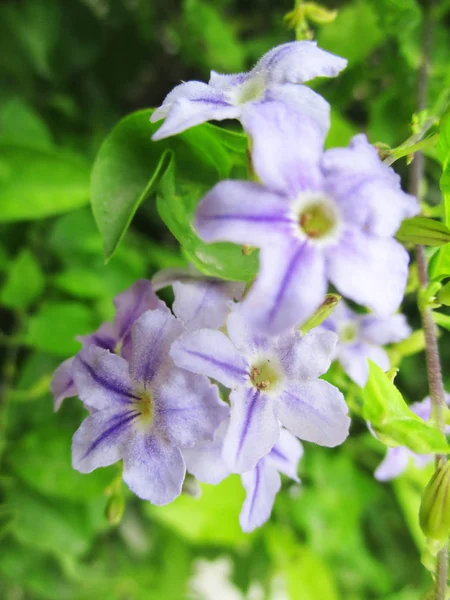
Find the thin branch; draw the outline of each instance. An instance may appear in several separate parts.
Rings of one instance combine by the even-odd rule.
[[[431,308],[425,306],[421,310],[422,323],[425,336],[425,351],[430,395],[433,409],[433,414],[440,431],[445,434],[445,417],[446,403],[436,331],[436,327],[433,320]],[[426,107],[431,45],[432,41],[433,27],[432,12],[435,0],[428,0],[424,8],[424,25],[422,62],[418,77],[417,98],[417,112],[423,111]],[[448,572],[448,548],[447,546],[438,553],[436,569],[434,600],[446,600]],[[410,193],[418,197],[420,193],[420,187],[424,174],[424,155],[418,151],[412,164],[410,184]],[[416,249],[416,254],[420,287],[424,290],[428,285],[427,264],[423,246],[418,245]],[[446,455],[436,455],[436,467],[446,461]]]

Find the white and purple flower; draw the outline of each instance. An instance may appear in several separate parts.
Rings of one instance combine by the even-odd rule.
[[[361,387],[365,386],[369,375],[368,360],[371,360],[386,372],[390,367],[389,357],[382,346],[401,341],[410,335],[411,330],[403,314],[395,314],[386,318],[381,318],[371,314],[359,314],[351,310],[342,299],[331,315],[324,322],[321,327],[334,332],[338,335],[338,342],[336,346],[335,357],[352,380]]]
[[[323,135],[315,122],[279,103],[264,103],[258,111],[245,115],[244,124],[252,139],[252,158],[254,170],[262,183],[226,180],[219,183],[201,200],[196,217],[196,229],[205,242],[229,241],[261,248],[259,273],[243,304],[245,312],[256,328],[269,334],[278,334],[310,317],[323,301],[329,281],[344,295],[384,317],[394,313],[401,302],[407,279],[409,258],[408,253],[393,237],[402,220],[417,213],[419,209],[416,199],[401,190],[399,176],[381,162],[376,151],[362,134],[353,138],[349,148],[337,148],[323,152]]]
[[[157,309],[145,312],[131,327],[130,361],[94,345],[87,346],[74,358],[73,375],[80,399],[95,411],[83,421],[73,438],[72,453],[73,468],[85,474],[123,459],[123,480],[137,496],[158,505],[169,503],[180,494],[186,470],[181,449],[212,439],[221,421],[227,417],[228,407],[219,398],[217,387],[211,384],[206,377],[195,375],[177,367],[169,356],[171,343],[184,331],[183,325],[166,309]]]
[[[280,436],[277,442],[267,455],[260,459],[253,470],[241,474],[241,479],[246,492],[246,497],[240,517],[240,523],[243,531],[249,532],[265,523],[270,516],[276,495],[281,487],[280,473],[284,474],[295,481],[300,482],[297,475],[298,463],[304,453],[301,443],[285,429],[281,429]],[[231,473],[222,453],[224,440],[228,426],[228,420],[222,422],[216,433],[212,442],[204,442],[183,451],[188,472],[194,475],[198,481],[211,484],[218,484]]]
[[[289,106],[291,111],[299,111],[313,118],[324,133],[328,130],[330,109],[328,103],[318,94],[306,86],[298,85],[317,77],[334,77],[345,68],[347,61],[317,47],[316,43],[311,41],[298,41],[283,44],[274,48],[262,57],[250,72],[231,75],[222,75],[212,71],[209,83],[194,81],[183,83],[177,86],[168,94],[160,107],[154,111],[150,121],[155,122],[165,118],[164,123],[153,136],[152,140],[159,140],[179,133],[191,127],[210,120],[241,119],[244,115],[258,110],[266,102],[280,102]]]
[[[158,308],[165,308],[165,305],[155,294],[150,281],[141,279],[137,281],[128,289],[116,296],[114,303],[116,311],[114,323],[104,322],[95,333],[85,336],[80,336],[76,338],[85,347],[92,345],[111,351],[118,350],[121,355],[125,357],[129,356],[131,339],[130,334],[131,328],[136,319],[146,311]],[[72,373],[74,357],[69,357],[55,371],[51,383],[51,389],[54,399],[54,405],[55,411],[59,409],[64,399],[77,395],[77,391]]]
[[[402,474],[407,468],[411,462],[418,468],[423,468],[427,465],[434,459],[434,455],[430,454],[423,455],[415,453],[406,447],[398,446],[392,448],[388,448],[386,455],[375,471],[374,476],[380,481],[387,481],[395,478]],[[424,421],[428,421],[431,416],[432,403],[430,398],[426,397],[423,401],[415,403],[409,406],[412,412],[413,412]],[[450,404],[450,395],[446,393],[446,398],[447,404]]]
[[[350,420],[347,414],[348,410],[342,394],[336,387],[318,378],[328,370],[337,336],[331,332],[310,332],[304,336],[295,331],[277,338],[270,338],[256,333],[249,326],[237,307],[229,316],[227,322],[228,337],[220,331],[209,329],[201,329],[183,334],[172,346],[171,355],[178,366],[193,372],[209,376],[231,390],[230,398],[231,408],[230,422],[224,440],[223,455],[231,471],[239,473],[250,471],[276,444],[280,435],[280,423],[300,439],[331,447],[342,443],[348,435]]]

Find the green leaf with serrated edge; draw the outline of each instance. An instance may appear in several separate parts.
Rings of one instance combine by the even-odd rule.
[[[103,144],[96,159],[92,173],[91,188],[91,199],[94,215],[102,236],[106,260],[111,257],[126,231],[140,203],[153,194],[158,186],[160,179],[169,166],[172,152],[176,158],[177,177],[182,181],[207,185],[211,186],[228,175],[234,163],[230,147],[243,153],[245,136],[224,131],[219,128],[206,124],[192,128],[181,134],[159,142],[153,142],[150,137],[159,127],[160,123],[150,123],[151,109],[136,112],[123,119],[112,131]]]
[[[87,163],[82,159],[72,156],[66,156],[60,151],[30,147],[18,144],[0,142],[0,222],[28,220],[45,218],[70,211],[87,204],[89,200],[89,168]]]
[[[44,289],[45,279],[39,264],[30,251],[26,249],[22,251],[11,265],[6,281],[0,293],[0,304],[15,309],[26,309],[35,301]]]
[[[362,411],[363,417],[369,422],[379,438],[388,446],[406,446],[415,452],[422,454],[440,452],[448,452],[450,449],[443,434],[438,430],[422,420],[410,410],[399,391],[384,372],[373,362],[369,360],[369,379],[363,391],[364,404]]]
[[[438,221],[424,217],[414,217],[403,221],[395,236],[400,242],[433,246],[440,246],[450,242],[450,229],[444,224]]]
[[[207,244],[201,241],[196,234],[192,224],[198,202],[208,189],[200,184],[184,184],[175,178],[175,169],[176,159],[173,159],[170,164],[159,185],[157,200],[157,209],[162,219],[182,245],[184,252],[191,262],[202,272],[208,275],[233,280],[249,281],[256,276],[258,263],[258,253],[254,251],[251,255],[243,256],[241,247],[230,243]]]

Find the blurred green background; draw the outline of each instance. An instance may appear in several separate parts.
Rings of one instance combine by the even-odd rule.
[[[128,495],[125,513],[118,527],[106,520],[107,489],[118,473],[116,466],[83,476],[71,470],[70,441],[84,414],[77,399],[67,400],[55,415],[48,385],[54,368],[80,348],[73,336],[90,332],[113,314],[112,298],[139,278],[151,276],[157,269],[186,263],[174,239],[162,223],[151,200],[141,206],[121,247],[105,267],[101,242],[89,206],[89,172],[102,140],[120,117],[139,108],[156,106],[179,80],[207,79],[211,68],[222,73],[246,70],[267,50],[294,37],[283,24],[283,15],[293,8],[289,0],[181,0],[4,0],[0,5],[0,420],[0,599],[5,600],[178,600],[191,597],[203,600],[416,600],[429,588],[431,579],[420,563],[421,536],[416,520],[420,494],[429,473],[410,471],[391,484],[377,484],[372,475],[385,450],[358,420],[353,423],[351,436],[342,448],[326,450],[305,443],[305,457],[300,465],[301,486],[287,484],[277,500],[270,523],[248,536],[240,532],[238,518],[244,494],[237,476],[215,487],[205,485],[200,499],[184,494],[171,505],[159,509]],[[334,22],[314,31],[321,46],[349,59],[349,67],[337,80],[312,82],[332,104],[333,123],[327,145],[345,145],[354,133],[364,130],[371,141],[397,145],[409,136],[420,55],[422,12],[419,0],[355,0],[322,3],[340,11]],[[429,97],[431,107],[450,91],[450,1],[440,0],[434,37]],[[410,403],[427,395],[423,353],[405,357],[397,382]],[[427,202],[438,205],[440,167],[430,149],[427,164]],[[413,294],[406,297],[404,309],[412,326],[420,327]],[[450,351],[444,331],[441,338],[444,362],[450,360]],[[405,160],[395,164],[406,184],[408,175]]]

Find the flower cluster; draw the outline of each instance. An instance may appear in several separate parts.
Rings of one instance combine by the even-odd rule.
[[[135,494],[156,504],[169,503],[180,494],[186,470],[202,481],[215,484],[231,473],[240,473],[247,495],[240,518],[243,530],[249,531],[267,521],[281,483],[280,472],[298,482],[297,466],[303,450],[299,440],[331,447],[342,443],[348,435],[350,421],[343,394],[322,378],[336,355],[352,377],[361,386],[367,378],[367,357],[388,368],[387,358],[380,346],[403,338],[409,331],[402,317],[394,314],[401,302],[407,278],[408,254],[393,237],[403,219],[418,213],[417,201],[403,192],[397,175],[382,162],[363,134],[355,137],[349,147],[323,151],[329,124],[329,105],[321,96],[301,84],[317,76],[337,76],[347,62],[306,41],[284,44],[268,52],[249,73],[222,75],[213,72],[209,83],[189,82],[177,86],[154,113],[151,120],[165,119],[153,140],[170,136],[210,119],[239,118],[250,139],[252,171],[257,181],[221,181],[199,202],[194,227],[205,242],[226,241],[259,248],[259,273],[244,294],[244,284],[220,281],[188,272],[166,271],[156,275],[152,284],[143,280],[116,298],[116,319],[82,340],[83,349],[56,371],[53,382],[56,408],[66,396],[77,394],[90,413],[73,438],[73,466],[84,473],[123,460],[123,479]],[[374,311],[362,318],[353,314],[344,306],[322,326],[302,335],[299,328],[323,302],[330,282],[346,297]],[[175,297],[171,312],[154,291],[171,284]],[[350,324],[338,325],[345,315]]]

